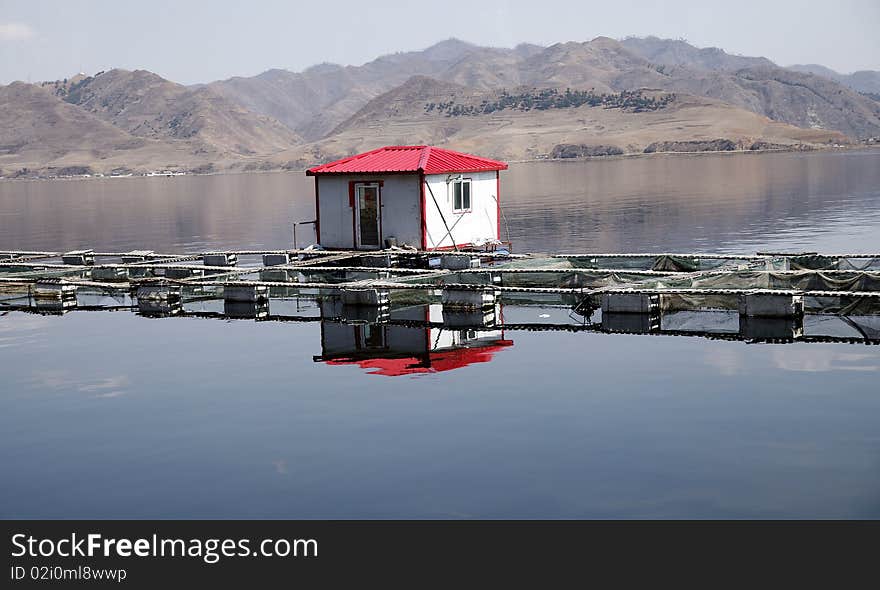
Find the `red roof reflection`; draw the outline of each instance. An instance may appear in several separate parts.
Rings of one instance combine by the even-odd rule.
[[[346,365],[355,364],[364,369],[369,369],[368,374],[388,376],[397,376],[448,371],[464,367],[472,364],[490,362],[495,353],[513,345],[513,340],[497,340],[492,346],[462,348],[431,352],[425,357],[381,358],[369,358],[361,359],[347,358],[328,360],[324,361],[331,365]]]

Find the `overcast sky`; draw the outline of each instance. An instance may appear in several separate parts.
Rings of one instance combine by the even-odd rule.
[[[344,0],[299,2],[260,0],[138,0],[0,0],[0,83],[59,79],[81,71],[89,73],[112,68],[145,69],[186,84],[254,74],[275,67],[298,71],[321,61],[358,65],[386,53],[421,49],[451,36],[483,45],[510,47],[522,41],[546,45],[561,41],[584,41],[600,35],[621,38],[629,35],[683,38],[698,46],[718,46],[731,53],[766,56],[779,64],[820,63],[842,72],[864,69],[880,70],[880,0],[843,0],[819,3],[809,0],[705,0],[656,2],[621,0],[527,0],[358,1]]]

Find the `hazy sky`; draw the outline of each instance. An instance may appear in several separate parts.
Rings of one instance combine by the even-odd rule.
[[[59,79],[82,70],[89,73],[112,68],[147,69],[181,83],[205,82],[237,75],[254,75],[273,66],[297,71],[323,61],[358,65],[385,53],[420,49],[452,36],[483,45],[512,46],[522,41],[545,45],[560,41],[584,41],[600,35],[620,38],[629,35],[683,38],[698,46],[717,46],[734,53],[765,56],[780,64],[821,63],[844,73],[860,69],[880,70],[880,0],[840,0],[834,3],[811,0],[704,0],[656,2],[565,0],[464,0],[420,1],[344,0],[302,2],[259,0],[170,1],[166,0],[0,0],[0,81]]]

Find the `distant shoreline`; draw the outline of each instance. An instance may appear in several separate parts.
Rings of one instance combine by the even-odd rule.
[[[572,158],[538,158],[515,160],[508,160],[508,163],[559,162],[575,162],[616,160],[632,158],[644,158],[658,156],[702,156],[725,155],[736,155],[749,154],[756,155],[776,153],[813,153],[871,151],[880,150],[880,144],[863,144],[861,145],[826,147],[813,147],[809,149],[799,149],[795,147],[752,150],[747,149],[733,150],[693,151],[660,151],[647,153],[643,152],[636,152],[604,156],[588,156]]]
[[[603,156],[589,156],[570,158],[535,158],[506,160],[511,164],[526,164],[550,162],[557,163],[577,163],[603,161],[611,161],[662,156],[693,157],[744,155],[761,155],[779,153],[802,153],[806,154],[836,152],[880,151],[880,144],[861,144],[851,146],[813,147],[809,149],[779,148],[752,150],[678,151],[637,152]],[[181,172],[171,171],[167,173],[154,172],[141,174],[37,177],[28,177],[12,178],[0,177],[0,182],[82,181],[159,178],[196,177],[227,175],[277,173],[284,172],[304,173],[306,168],[299,169],[285,168],[282,163],[277,168],[253,169],[249,170],[221,169],[209,172]]]

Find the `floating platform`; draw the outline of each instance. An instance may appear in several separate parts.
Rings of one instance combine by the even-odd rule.
[[[105,252],[83,249],[71,252],[0,251],[0,307],[51,313],[102,308],[91,302],[97,293],[127,300],[123,306],[148,316],[204,315],[266,321],[297,319],[296,314],[275,314],[276,302],[314,301],[323,312],[308,319],[385,323],[395,321],[395,310],[436,305],[449,328],[494,329],[498,328],[587,330],[611,333],[696,335],[757,341],[809,341],[813,337],[803,329],[805,316],[880,317],[880,254],[760,253],[750,254],[656,253],[509,254],[501,252],[443,252],[396,249],[379,251],[277,250],[245,250],[196,253],[160,253],[150,250]],[[551,321],[518,323],[500,310],[524,307],[564,310]],[[669,326],[682,312],[703,314],[694,318],[725,318],[719,326],[709,321],[703,330]],[[875,343],[880,337],[870,327],[842,340]],[[218,303],[209,311],[194,309],[193,304]],[[730,318],[740,318],[733,329]]]

